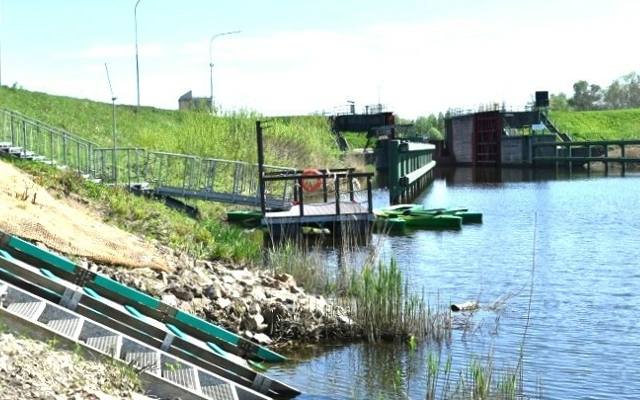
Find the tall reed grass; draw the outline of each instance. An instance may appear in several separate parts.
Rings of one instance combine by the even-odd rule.
[[[387,341],[397,340],[402,341],[431,340],[440,343],[450,338],[451,328],[451,316],[449,308],[441,305],[431,306],[425,299],[424,295],[417,295],[410,290],[408,283],[394,258],[387,262],[375,261],[376,257],[372,254],[362,254],[356,246],[351,243],[350,238],[345,238],[341,255],[337,255],[339,265],[329,266],[327,262],[327,251],[318,246],[307,248],[296,243],[289,242],[274,247],[268,251],[268,263],[274,272],[284,272],[290,274],[307,292],[324,295],[333,299],[335,303],[343,308],[354,323],[350,336],[366,339],[373,342],[382,340]]]
[[[353,274],[348,296],[351,301],[346,304],[352,318],[360,324],[364,334],[370,341],[400,339],[407,340],[413,337],[421,339],[427,338],[440,342],[449,336],[451,325],[451,318],[448,308],[439,306],[432,307],[425,300],[424,295],[417,296],[410,291],[408,281],[403,275],[395,260],[391,259],[388,263],[380,261],[376,266],[367,265],[360,271]]]
[[[523,397],[521,378],[515,369],[507,369],[500,372],[495,370],[493,359],[490,355],[484,362],[476,358],[471,359],[469,366],[464,370],[459,372],[456,376],[452,376],[452,359],[450,354],[443,363],[439,354],[429,353],[427,360],[427,390],[425,396],[426,400],[444,399],[485,400],[491,399],[502,400],[513,400]]]

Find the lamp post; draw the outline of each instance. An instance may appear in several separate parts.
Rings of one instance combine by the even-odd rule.
[[[238,31],[233,31],[218,33],[211,36],[209,44],[209,56],[210,78],[210,103],[211,113],[214,113],[213,90],[213,66],[214,66],[212,58],[212,48],[213,40],[217,38],[222,36],[240,33],[242,31],[236,30]]]
[[[112,106],[112,159],[113,175],[114,183],[117,187],[117,182],[118,178],[117,173],[117,168],[116,145],[116,111],[115,102],[117,99],[113,92],[108,69],[107,63],[105,61],[105,69],[107,77],[110,92],[111,96]]]
[[[140,94],[139,71],[139,67],[138,44],[138,40],[137,17],[137,8],[141,0],[137,0],[134,9],[134,19],[135,41],[135,49],[136,71],[136,76],[137,98],[137,110],[140,106]]]

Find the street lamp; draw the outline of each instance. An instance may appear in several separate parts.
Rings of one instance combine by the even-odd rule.
[[[220,33],[215,34],[211,36],[209,44],[209,56],[210,78],[210,103],[211,113],[214,114],[213,91],[213,66],[214,66],[212,58],[212,44],[214,39],[218,37],[228,35],[240,33],[242,31],[238,30],[236,31],[232,31]]]
[[[118,181],[117,170],[116,144],[116,111],[115,102],[117,99],[113,92],[108,69],[107,63],[105,61],[105,69],[110,92],[111,96],[112,106],[112,155],[113,179],[116,186]]]
[[[139,71],[139,67],[138,44],[138,40],[137,17],[137,8],[141,0],[137,0],[134,9],[134,18],[135,40],[135,48],[136,70],[136,75],[137,97],[137,108],[141,107],[140,106],[140,94]]]

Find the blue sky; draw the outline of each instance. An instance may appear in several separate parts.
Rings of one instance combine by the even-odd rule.
[[[208,44],[211,34],[237,29],[242,33],[214,40],[214,99],[225,109],[249,108],[270,115],[329,111],[351,99],[359,105],[376,103],[378,99],[406,118],[457,107],[466,108],[497,101],[521,107],[535,90],[570,91],[572,83],[581,78],[607,85],[614,78],[640,68],[637,40],[640,36],[640,2],[634,0],[584,1],[563,0],[549,1],[458,0],[440,1],[269,1],[141,0],[138,11],[142,104],[176,109],[178,96],[191,88],[195,95],[209,96]],[[0,37],[2,41],[2,84],[17,83],[27,89],[106,101],[110,100],[103,64],[107,61],[119,103],[136,103],[133,15],[135,0],[0,0]]]

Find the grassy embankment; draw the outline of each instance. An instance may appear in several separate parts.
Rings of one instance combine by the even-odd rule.
[[[195,221],[157,202],[134,196],[125,191],[113,189],[87,182],[72,173],[64,172],[40,164],[15,160],[16,165],[34,175],[39,183],[62,194],[73,193],[89,200],[102,211],[108,221],[124,229],[156,240],[197,257],[250,263],[259,259],[261,238],[221,222],[224,206],[207,203],[198,203],[204,218]],[[363,329],[361,334],[374,340],[383,337],[429,336],[441,340],[449,323],[448,313],[426,307],[422,299],[409,294],[402,276],[395,263],[354,267],[345,286],[329,274],[318,273],[323,266],[309,262],[304,254],[293,252],[284,257],[284,253],[274,258],[284,260],[273,267],[280,272],[289,272],[310,291],[346,297],[354,318]],[[204,113],[169,111],[143,107],[136,113],[133,106],[119,106],[117,110],[119,145],[248,161],[255,161],[255,120],[260,116],[249,113],[240,113],[222,117],[212,117]],[[5,88],[0,88],[0,106],[18,111],[106,146],[111,143],[111,108],[109,104]],[[308,165],[333,167],[339,163],[337,149],[326,119],[322,117],[296,117],[274,120],[265,134],[266,162],[278,165],[303,167]],[[301,268],[291,268],[295,264]]]
[[[154,239],[195,256],[239,262],[251,262],[258,259],[261,243],[240,230],[221,221],[226,205],[195,201],[203,216],[202,220],[194,221],[155,202],[133,196],[123,191],[113,190],[89,183],[69,174],[31,163],[17,163],[21,167],[36,175],[45,187],[61,190],[65,193],[72,192],[95,202],[97,207],[103,210],[108,220],[125,229]],[[241,112],[219,117],[212,117],[205,113],[171,111],[142,106],[137,113],[134,106],[117,106],[118,145],[235,160],[256,161],[255,122],[261,116],[248,112]],[[0,87],[0,106],[62,128],[101,145],[111,146],[111,104]],[[265,162],[276,165],[302,167],[306,166],[333,167],[340,164],[338,151],[326,118],[312,116],[273,119],[265,133]]]
[[[626,109],[622,110],[582,111],[552,111],[549,117],[559,130],[572,136],[574,140],[596,140],[619,139],[636,139],[640,138],[640,109]]]
[[[134,106],[117,106],[116,114],[118,146],[127,146],[233,160],[256,161],[255,120],[262,118],[259,114],[248,112],[239,112],[213,118],[204,112],[181,112],[173,110],[163,110],[150,107],[141,107],[137,113]],[[63,128],[84,138],[106,146],[111,146],[111,108],[110,104],[3,87],[0,90],[0,107],[17,111],[57,127]],[[264,135],[266,162],[274,165],[297,167],[334,167],[338,162],[339,153],[327,119],[318,115],[273,119]]]

